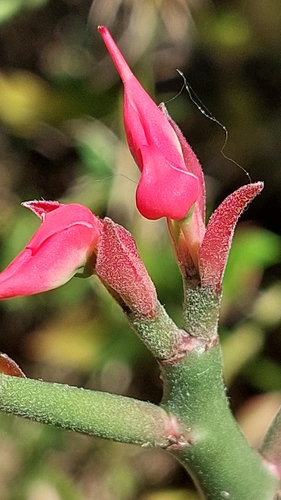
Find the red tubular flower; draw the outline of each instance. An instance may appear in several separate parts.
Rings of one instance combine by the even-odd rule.
[[[134,158],[141,171],[141,177],[137,190],[136,200],[139,211],[148,219],[166,218],[181,272],[187,286],[200,286],[218,296],[221,292],[222,280],[235,227],[239,217],[247,205],[264,188],[262,183],[252,183],[242,187],[227,198],[217,209],[212,216],[205,230],[205,187],[202,169],[194,153],[177,126],[169,116],[163,104],[158,108],[142,87],[131,71],[107,29],[101,25],[98,29],[124,84],[124,106],[123,110],[125,130],[129,147]]]
[[[163,217],[179,220],[185,217],[198,197],[199,189],[199,180],[196,173],[198,161],[188,144],[189,151],[188,164],[186,161],[179,138],[166,113],[161,111],[140,84],[131,71],[107,29],[101,25],[98,29],[117,69],[124,85],[124,124],[129,148],[141,172],[141,176],[136,195],[136,201],[138,209],[143,216],[149,219],[157,219]]]
[[[79,204],[64,205],[57,202],[43,201],[24,202],[22,205],[30,209],[42,220],[42,224],[23,250],[0,275],[0,300],[18,296],[30,295],[56,288],[67,282],[79,269],[85,266],[95,251],[103,225],[101,221],[91,213],[89,209]]]

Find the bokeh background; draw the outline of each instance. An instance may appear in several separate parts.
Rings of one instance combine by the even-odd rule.
[[[160,299],[176,322],[181,325],[181,281],[172,253],[164,221],[144,221],[137,213],[134,201],[138,172],[126,146],[122,124],[122,89],[116,72],[96,31],[97,24],[105,24],[111,31],[138,78],[157,102],[165,101],[171,115],[178,123],[201,161],[206,177],[209,214],[229,192],[249,181],[244,168],[253,180],[265,180],[265,190],[244,214],[238,227],[225,279],[220,328],[225,364],[225,375],[232,409],[251,443],[256,447],[281,401],[281,217],[281,11],[278,0],[95,0],[0,0],[0,261],[2,270],[23,247],[39,225],[36,217],[20,206],[21,201],[44,198],[84,204],[101,217],[108,215],[131,231],[135,238],[144,261],[157,287]],[[161,398],[161,386],[155,361],[128,326],[121,312],[95,278],[84,280],[76,278],[60,289],[36,296],[5,301],[0,304],[0,350],[15,359],[27,376],[126,395],[157,403]],[[197,496],[185,471],[167,453],[108,442],[29,422],[22,419],[0,414],[0,499],[6,500],[195,500]],[[244,169],[225,159],[221,153],[225,138],[224,129],[200,112],[184,89],[177,68],[182,71],[195,92],[213,116],[228,129],[229,137],[224,152]]]

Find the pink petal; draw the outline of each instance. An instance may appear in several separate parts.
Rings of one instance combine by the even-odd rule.
[[[163,217],[170,218],[176,220],[184,218],[197,198],[198,190],[198,182],[196,177],[191,173],[173,168],[167,162],[165,158],[155,146],[143,146],[140,150],[144,166],[136,195],[136,201],[138,209],[143,216],[149,219],[157,219]]]
[[[185,165],[187,170],[198,178],[198,193],[196,205],[199,205],[195,212],[200,211],[196,214],[196,218],[200,218],[201,220],[200,225],[205,224],[205,210],[206,200],[205,183],[203,171],[198,159],[197,158],[191,147],[186,140],[177,124],[173,121],[167,111],[165,106],[162,102],[159,106],[159,108],[166,117],[173,128],[177,136],[180,143]]]
[[[102,222],[85,207],[77,204],[61,205],[46,213],[42,212],[44,216],[44,221],[24,249],[0,275],[0,298],[4,299],[18,296],[35,294],[55,288],[67,282],[80,268],[86,264],[88,259],[95,249],[102,229]]]
[[[55,201],[51,201],[39,200],[41,201],[33,200],[35,201],[26,202],[22,202],[21,205],[29,209],[35,213],[43,222],[45,215],[45,214],[56,209],[61,205],[59,202]]]
[[[98,27],[99,31],[124,84],[124,105],[123,109],[125,130],[130,150],[142,174],[137,193],[137,207],[144,216],[150,219],[156,219],[162,217],[174,217],[178,219],[185,217],[198,196],[198,180],[195,173],[189,170],[189,164],[185,163],[181,146],[177,131],[175,131],[166,114],[162,112],[143,88],[133,74],[108,31],[105,27]],[[198,162],[194,154],[190,153],[188,158],[190,163]]]

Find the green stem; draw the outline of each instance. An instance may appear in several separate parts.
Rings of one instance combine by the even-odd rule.
[[[219,345],[204,352],[194,351],[188,353],[185,359],[174,365],[163,365],[163,375],[165,391],[162,404],[165,409],[181,419],[182,423],[182,434],[181,438],[172,451],[192,476],[203,498],[210,500],[228,499],[233,500],[273,500],[275,492],[278,486],[278,479],[272,475],[262,461],[261,457],[251,448],[243,436],[230,411],[227,400],[221,372],[221,355]]]
[[[0,374],[0,410],[30,419],[44,424],[48,424],[67,429],[125,443],[137,444],[143,446],[157,446],[166,448],[170,443],[170,436],[173,430],[174,421],[165,410],[150,403],[140,401],[130,398],[105,393],[92,391],[60,384],[48,383],[30,379],[13,377]]]
[[[127,316],[129,322],[144,343],[157,359],[162,360],[172,359],[175,355],[179,356],[181,354],[179,351],[179,344],[184,332],[179,329],[168,315],[163,306],[158,303],[157,312],[153,318],[144,318],[130,312]]]
[[[194,284],[191,282],[186,286],[184,286],[184,303],[183,318],[184,328],[187,333],[193,337],[209,340],[218,339],[218,325],[219,311],[221,296],[215,294],[207,288],[200,288],[196,282]]]

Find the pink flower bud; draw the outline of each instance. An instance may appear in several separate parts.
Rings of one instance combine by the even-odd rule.
[[[95,269],[97,275],[102,281],[109,291],[113,290],[118,297],[115,296],[119,302],[123,300],[122,308],[128,308],[131,312],[140,317],[149,318],[153,318],[156,314],[158,310],[158,302],[155,288],[150,278],[138,253],[133,237],[121,226],[115,223],[107,217],[104,221],[104,228],[99,240],[97,257]]]
[[[198,202],[195,203],[195,207],[191,215],[182,221],[168,221],[168,225],[178,263],[185,282],[189,285],[193,280],[193,287],[199,284],[202,288],[207,289],[215,295],[220,295],[222,290],[222,281],[236,225],[240,216],[249,203],[260,193],[263,188],[263,182],[251,183],[241,187],[226,198],[212,214],[205,230],[202,224]]]
[[[95,251],[102,228],[102,222],[90,212],[88,208],[78,204],[63,205],[57,202],[41,201],[23,202],[24,206],[32,210],[42,220],[42,224],[23,250],[0,275],[0,300],[18,296],[30,295],[56,288],[67,282],[79,269],[86,265],[91,256]]]
[[[123,110],[125,131],[130,150],[141,172],[141,178],[137,189],[136,200],[138,209],[142,215],[149,219],[157,219],[163,217],[179,220],[185,217],[197,199],[199,190],[199,181],[193,168],[190,168],[190,163],[198,161],[192,151],[189,164],[185,161],[180,141],[166,114],[161,111],[140,84],[131,71],[108,31],[105,27],[101,26],[98,29],[117,69],[123,82],[124,88],[124,106]]]
[[[221,293],[222,281],[233,237],[235,227],[240,216],[247,206],[263,189],[263,182],[257,182],[248,184],[241,187],[226,198],[213,213],[208,223],[203,241],[198,254],[199,266],[202,287],[207,288],[217,295]]]

